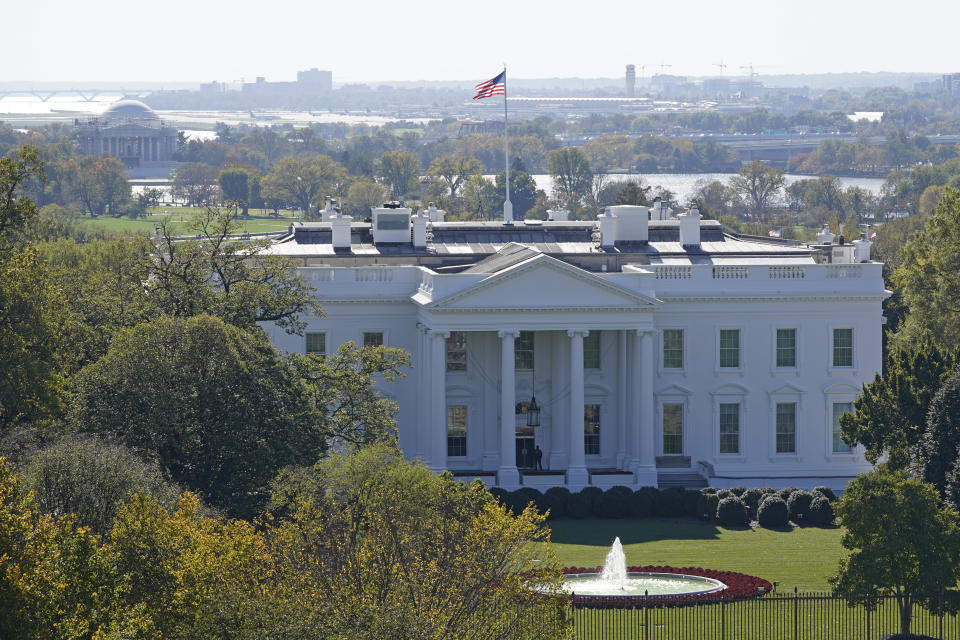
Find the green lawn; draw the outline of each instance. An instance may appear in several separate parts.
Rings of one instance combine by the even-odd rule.
[[[840,544],[841,528],[802,528],[786,530],[748,529],[726,529],[717,525],[685,519],[632,519],[614,520],[593,519],[589,520],[559,520],[550,522],[553,546],[565,566],[601,566],[615,536],[620,536],[628,565],[648,565],[693,566],[741,572],[779,582],[779,591],[792,591],[795,585],[801,591],[829,591],[827,578],[836,572],[838,561],[844,552]]]
[[[167,219],[171,222],[176,233],[190,233],[187,227],[191,217],[199,210],[190,208],[170,207],[150,208],[151,214],[134,220],[127,217],[100,216],[92,219],[86,216],[77,216],[76,220],[83,227],[108,230],[112,232],[128,234],[145,234],[152,235],[155,224]],[[286,230],[295,218],[290,216],[290,212],[282,212],[280,219],[263,214],[256,210],[251,210],[251,215],[248,219],[240,218],[238,232],[260,233]]]

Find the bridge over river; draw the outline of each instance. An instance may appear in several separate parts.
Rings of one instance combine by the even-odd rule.
[[[125,99],[140,99],[150,94],[152,90],[133,91],[122,88],[66,88],[64,89],[0,89],[0,101],[9,96],[33,96],[45,102],[54,97],[66,95],[79,97],[86,102],[93,102],[99,95],[121,96]]]

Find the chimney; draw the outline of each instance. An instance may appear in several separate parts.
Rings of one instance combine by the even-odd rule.
[[[332,244],[334,249],[350,249],[351,245],[351,228],[352,216],[347,216],[339,215],[330,219],[332,234]]]
[[[400,205],[396,201],[372,210],[372,225],[374,244],[389,243],[409,243],[411,236],[411,209]]]
[[[427,236],[427,224],[431,219],[421,210],[419,213],[411,218],[412,226],[412,242],[415,249],[425,249]]]
[[[684,247],[699,247],[700,243],[700,224],[701,216],[695,205],[683,214],[678,215],[679,225],[679,234],[680,244]]]
[[[610,212],[611,207],[598,216],[600,236],[600,243],[602,248],[606,249],[610,249],[614,248],[617,238],[618,218]]]
[[[629,205],[615,205],[607,208],[607,212],[616,218],[616,241],[648,242],[648,231],[649,209],[643,206]]]
[[[835,236],[830,232],[829,228],[829,224],[825,224],[822,230],[817,234],[816,238],[818,244],[828,245],[832,244],[833,240]]]
[[[434,202],[430,202],[428,207],[425,212],[428,218],[431,223],[444,222],[445,216],[445,210],[437,209]]]
[[[659,221],[671,219],[672,214],[672,210],[659,196],[654,199],[651,208],[650,219]]]
[[[565,209],[561,208],[556,210],[551,209],[547,209],[548,221],[569,221],[569,211]]]
[[[325,203],[325,208],[321,212],[321,221],[328,222],[337,215],[337,211],[333,203],[333,198],[330,196],[326,196]]]
[[[853,263],[870,262],[870,248],[872,244],[865,236],[865,233],[861,238],[852,242],[854,248]]]

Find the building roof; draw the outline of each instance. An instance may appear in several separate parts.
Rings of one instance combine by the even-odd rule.
[[[159,117],[150,107],[142,102],[135,100],[120,100],[109,107],[100,116],[102,120],[113,122],[128,121],[158,121]]]

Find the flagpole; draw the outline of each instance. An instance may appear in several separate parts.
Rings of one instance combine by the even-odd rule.
[[[507,102],[507,88],[506,65],[504,62],[504,119],[505,129],[504,133],[505,153],[505,191],[504,214],[504,224],[513,224],[513,212],[512,203],[510,199],[510,170],[509,147],[508,117]]]

